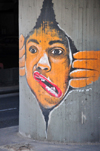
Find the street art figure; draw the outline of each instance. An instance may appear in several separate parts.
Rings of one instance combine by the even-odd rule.
[[[24,76],[25,74],[27,82],[33,94],[36,98],[38,102],[45,119],[46,123],[46,130],[48,126],[49,114],[49,113],[62,102],[67,95],[74,89],[84,87],[88,85],[97,80],[98,80],[100,73],[100,51],[78,51],[75,46],[72,40],[60,27],[56,21],[53,6],[52,0],[44,0],[40,15],[38,18],[35,26],[29,34],[24,39],[24,35],[20,35],[19,46],[19,66],[20,76]]]

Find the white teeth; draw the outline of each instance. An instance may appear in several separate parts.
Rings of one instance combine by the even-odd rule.
[[[56,91],[55,87],[51,87],[52,90]]]
[[[51,82],[50,78],[48,77],[47,79]]]
[[[40,80],[44,82],[46,80],[42,79]]]
[[[46,85],[46,89],[57,97],[56,91],[55,93],[51,88],[50,88],[47,86]]]

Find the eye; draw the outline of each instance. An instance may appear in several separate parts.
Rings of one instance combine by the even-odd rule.
[[[58,48],[54,49],[50,52],[55,55],[59,55],[63,53],[63,51],[61,49]]]
[[[37,51],[37,49],[36,48],[31,46],[29,49],[30,52],[32,53],[36,53]]]

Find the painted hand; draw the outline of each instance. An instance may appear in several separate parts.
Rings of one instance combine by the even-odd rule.
[[[70,83],[69,81],[71,87],[75,88],[79,88],[84,87],[87,85],[91,84],[93,82],[97,81],[100,75],[100,51],[95,51],[91,50],[93,51],[84,51],[75,53],[73,56],[75,60],[72,65],[73,69],[74,68],[76,69],[70,73],[70,79],[71,77]]]
[[[24,41],[25,39],[23,35],[20,35],[19,42],[19,72],[20,76],[24,76],[25,74],[25,48]]]

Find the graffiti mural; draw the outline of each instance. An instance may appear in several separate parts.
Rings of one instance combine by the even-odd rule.
[[[69,93],[78,88],[81,88],[86,86],[98,80],[100,73],[100,51],[78,51],[73,42],[71,38],[65,33],[63,29],[61,29],[55,18],[55,13],[54,13],[52,0],[44,0],[40,15],[37,20],[36,24],[33,29],[29,32],[27,36],[20,35],[19,44],[19,66],[20,76],[25,76],[30,89],[35,96],[38,102],[46,123],[46,129],[47,131],[49,116],[50,112],[60,104]]]

